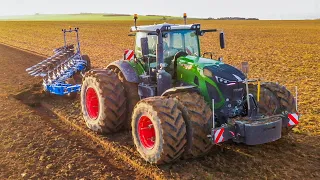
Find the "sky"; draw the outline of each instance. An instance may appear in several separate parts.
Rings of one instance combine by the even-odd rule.
[[[75,0],[0,0],[0,16],[21,15],[32,15],[36,13],[45,14],[74,14],[82,12],[99,13],[114,13],[133,14],[135,13],[143,15],[152,14],[166,15],[181,16],[185,11],[189,17],[211,17],[215,18],[220,17],[255,17],[261,19],[311,19],[320,18],[320,0],[156,0]]]

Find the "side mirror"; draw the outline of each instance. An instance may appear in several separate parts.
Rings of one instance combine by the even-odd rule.
[[[225,37],[223,32],[221,32],[220,35],[220,45],[221,49],[224,49],[225,47]]]
[[[148,39],[149,38],[145,37],[140,39],[141,45],[141,51],[143,56],[148,56],[149,54]]]
[[[196,35],[200,36],[204,36],[205,32],[206,31],[201,30],[199,31],[197,31]]]

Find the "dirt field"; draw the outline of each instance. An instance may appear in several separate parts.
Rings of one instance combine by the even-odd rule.
[[[174,164],[156,167],[147,164],[140,159],[133,145],[131,136],[129,132],[122,132],[102,138],[105,143],[114,144],[120,151],[116,155],[105,147],[98,146],[80,132],[75,131],[63,123],[49,111],[58,112],[68,121],[84,129],[86,128],[81,117],[78,100],[73,102],[62,98],[45,98],[41,101],[48,104],[52,107],[47,110],[39,107],[33,108],[25,105],[18,101],[11,95],[29,89],[40,81],[25,74],[24,69],[40,61],[41,57],[35,56],[0,45],[1,66],[0,93],[0,120],[3,124],[0,128],[0,179],[40,178],[45,179],[72,179],[85,177],[85,179],[110,178],[130,179],[134,177],[144,180],[146,172],[155,169],[157,174],[151,177],[157,177],[191,179],[313,179],[319,179],[320,156],[319,117],[319,93],[317,77],[320,73],[319,38],[316,33],[319,29],[320,22],[312,21],[264,21],[246,22],[204,21],[204,27],[209,28],[220,27],[225,29],[228,39],[227,50],[219,51],[215,43],[218,37],[210,34],[202,40],[206,51],[214,50],[219,54],[223,54],[226,62],[236,65],[246,59],[251,65],[251,71],[250,76],[255,77],[259,75],[268,80],[277,81],[291,88],[295,85],[299,86],[300,101],[299,105],[303,114],[302,123],[295,129],[296,133],[272,143],[258,146],[249,146],[230,144],[214,147],[209,155],[203,158],[178,162]],[[83,51],[91,56],[94,67],[104,67],[108,62],[121,57],[124,49],[134,46],[131,37],[126,36],[130,23],[118,22],[85,22],[68,24],[60,22],[0,22],[0,42],[31,50],[40,53],[50,55],[53,48],[63,45],[60,27],[77,26],[81,27],[81,34]],[[126,156],[131,161],[141,165],[140,169],[134,168],[128,163],[123,163]],[[37,92],[31,91],[26,98]],[[127,154],[120,157],[119,154]]]
[[[33,55],[0,45],[0,54],[1,60],[0,73],[0,91],[2,92],[0,96],[0,164],[0,179],[79,179],[83,178],[88,179],[119,179],[129,179],[132,177],[145,178],[128,165],[119,160],[112,154],[108,153],[88,139],[67,126],[46,110],[42,108],[30,108],[14,98],[12,95],[31,87],[40,80],[32,78],[25,73],[23,70],[41,59],[41,57]]]
[[[250,65],[250,69],[249,78],[255,78],[259,77],[267,81],[273,81],[285,85],[292,91],[294,91],[294,86],[298,86],[299,94],[299,112],[303,114],[300,125],[295,130],[295,132],[313,135],[320,134],[320,107],[318,103],[320,99],[320,93],[318,77],[320,73],[320,38],[319,34],[320,28],[320,21],[213,21],[204,21],[196,20],[202,24],[202,28],[219,28],[224,29],[227,41],[227,48],[224,50],[219,50],[218,41],[218,35],[214,33],[208,33],[201,38],[202,52],[209,51],[214,51],[217,55],[223,55],[225,62],[238,67],[242,61],[248,61]],[[124,49],[133,48],[134,44],[133,37],[127,36],[129,32],[129,27],[133,25],[132,21],[76,22],[0,22],[0,42],[16,46],[47,55],[51,55],[54,48],[62,46],[63,40],[61,29],[71,26],[80,28],[80,35],[83,52],[89,55],[92,58],[94,67],[104,67],[111,61],[122,58]],[[139,21],[138,24],[154,24],[154,21]],[[173,23],[182,23],[179,21],[173,21]],[[193,23],[190,19],[189,23]]]

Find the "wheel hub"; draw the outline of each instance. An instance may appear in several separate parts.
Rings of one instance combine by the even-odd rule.
[[[152,149],[154,147],[155,143],[156,136],[155,133],[154,127],[152,122],[148,116],[141,116],[138,123],[138,132],[140,141],[144,148],[148,149]]]
[[[97,118],[99,114],[99,102],[98,97],[96,91],[92,88],[88,88],[86,92],[86,106],[87,112],[90,118],[94,119],[98,119]]]

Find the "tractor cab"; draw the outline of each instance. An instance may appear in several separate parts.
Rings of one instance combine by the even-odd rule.
[[[140,26],[132,26],[130,30],[135,37],[135,62],[143,66],[144,75],[140,74],[139,78],[145,83],[139,85],[141,94],[140,96],[141,98],[153,96],[153,94],[162,95],[164,92],[173,87],[181,86],[181,83],[198,87],[200,84],[194,84],[194,80],[183,79],[187,77],[191,78],[197,76],[194,70],[190,71],[189,67],[197,70],[201,65],[201,72],[204,68],[204,66],[214,65],[220,62],[210,59],[205,59],[200,56],[200,45],[199,36],[203,36],[206,32],[215,32],[220,31],[220,46],[223,50],[225,46],[224,37],[224,33],[220,30],[215,29],[203,30],[200,29],[200,24],[183,24],[185,25],[163,23],[165,24],[161,24]],[[201,93],[210,98],[204,87]],[[145,88],[150,90],[151,88],[152,93],[143,93]],[[150,86],[146,87],[147,84],[154,84]],[[148,94],[146,96],[142,94]]]
[[[199,38],[195,29],[191,29],[191,25],[185,25],[185,26],[170,24],[158,24],[160,25],[146,26],[141,26],[137,27],[138,31],[140,30],[147,31],[155,31],[163,26],[171,26],[171,31],[166,32],[162,35],[163,41],[162,43],[163,47],[163,55],[164,61],[168,66],[172,65],[172,61],[175,55],[179,52],[186,52],[187,55],[195,56],[199,56],[200,52],[199,42]],[[156,35],[150,34],[146,32],[137,32],[136,37],[136,42],[135,51],[137,59],[143,59],[141,39],[146,38],[148,46],[149,53],[147,55],[150,59],[151,66],[155,67],[156,61],[156,57],[157,41],[158,39]]]
[[[158,52],[163,59],[164,63],[168,70],[172,71],[174,68],[174,63],[177,59],[176,55],[179,55],[200,57],[200,45],[199,36],[203,36],[207,32],[214,32],[218,31],[217,29],[205,30],[200,30],[200,24],[191,24],[187,25],[171,24],[166,23],[162,24],[141,26],[133,26],[130,31],[135,33],[135,54],[137,59],[143,64],[147,67],[149,66],[145,63],[150,63],[151,68],[156,68],[157,50],[157,46],[163,50]],[[224,35],[221,30],[220,38],[221,48],[224,48]],[[159,33],[161,30],[161,37],[159,37]]]
[[[130,31],[134,33],[135,37],[135,56],[138,61],[142,64],[146,72],[150,72],[149,75],[153,77],[153,80],[156,75],[156,70],[162,67],[166,71],[171,75],[174,80],[178,79],[177,78],[177,62],[179,57],[186,56],[197,58],[200,58],[200,45],[199,36],[203,36],[207,32],[217,32],[217,29],[205,30],[200,30],[200,24],[191,24],[187,25],[171,24],[166,23],[162,24],[141,26],[133,26]],[[224,48],[224,34],[221,30],[220,37],[220,44],[221,48]],[[215,61],[210,61],[211,64]]]

